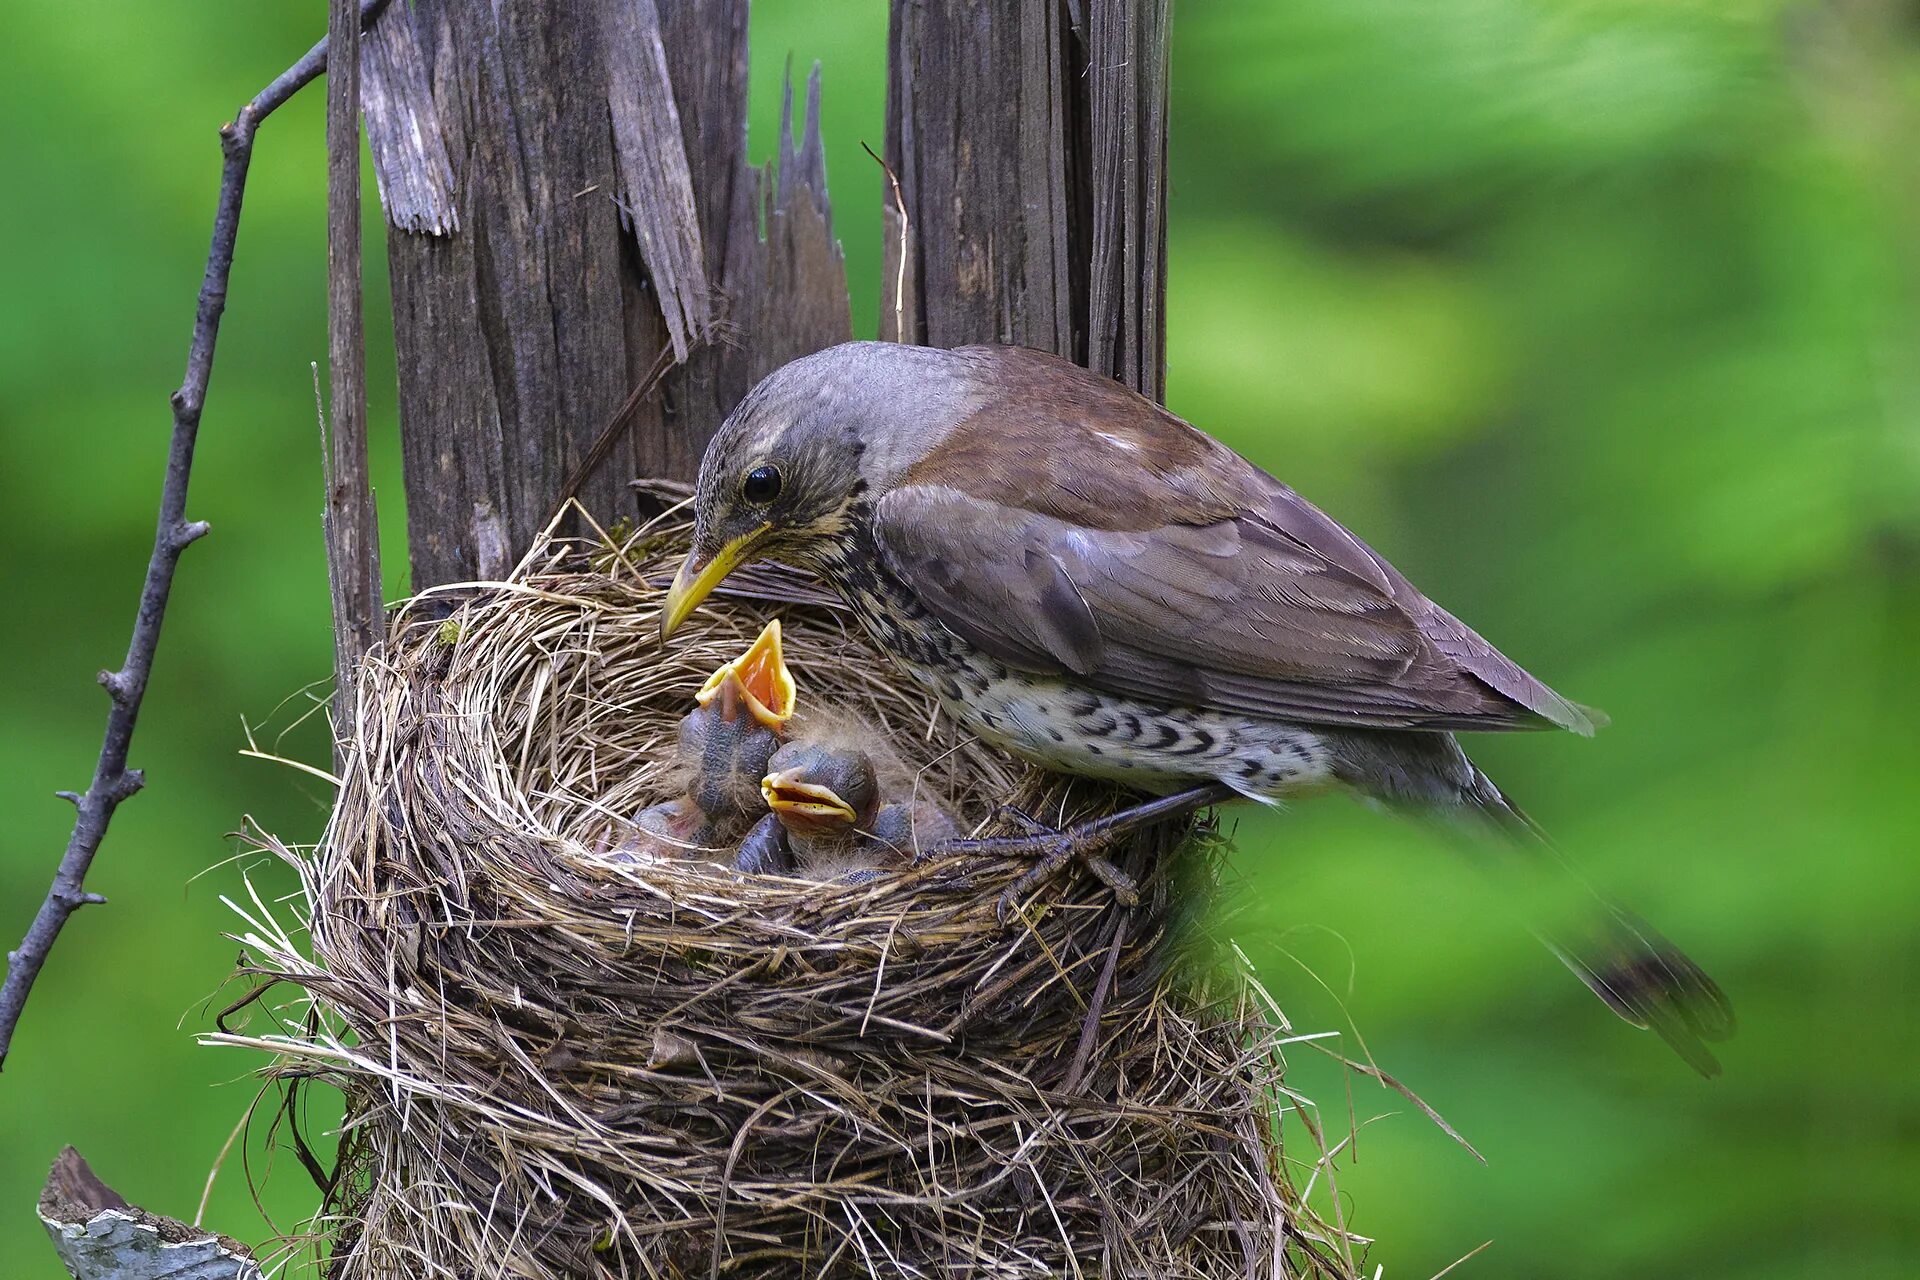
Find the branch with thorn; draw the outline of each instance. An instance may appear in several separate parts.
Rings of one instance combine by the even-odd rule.
[[[29,994],[66,922],[80,906],[102,903],[105,898],[85,890],[83,883],[118,805],[140,789],[145,777],[127,764],[129,748],[150,676],[180,554],[210,530],[205,521],[189,521],[185,515],[193,456],[232,265],[248,168],[259,125],[326,69],[327,43],[324,39],[252,99],[220,132],[223,167],[207,264],[200,290],[183,384],[171,397],[172,430],[155,540],[143,586],[126,659],[118,669],[100,672],[99,680],[111,699],[102,745],[87,791],[60,793],[77,807],[75,824],[49,890],[19,946],[9,953],[5,983],[0,985],[0,1069],[4,1064]],[[365,0],[358,11],[361,29],[376,18],[389,0]]]

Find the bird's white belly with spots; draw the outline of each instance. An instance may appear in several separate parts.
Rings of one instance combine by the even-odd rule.
[[[1053,770],[1108,779],[1149,791],[1169,791],[1218,780],[1255,799],[1276,800],[1292,792],[1324,786],[1331,780],[1330,754],[1320,735],[1305,727],[1190,708],[1168,710],[1009,670],[994,661],[977,658],[957,680],[949,673],[915,672],[956,718],[982,739]]]
[[[905,615],[873,592],[849,597],[870,635],[913,679],[937,697],[946,710],[981,739],[1050,769],[1077,775],[1110,779],[1147,791],[1172,791],[1217,780],[1252,798],[1273,802],[1293,792],[1324,787],[1333,781],[1333,753],[1322,733],[1290,723],[1193,708],[1164,708],[1090,690],[1061,679],[1018,671],[970,646],[950,630],[926,617]]]

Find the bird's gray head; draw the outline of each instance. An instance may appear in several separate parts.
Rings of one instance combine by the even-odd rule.
[[[850,538],[868,501],[885,492],[978,405],[980,393],[974,354],[876,342],[842,344],[789,363],[766,377],[737,407],[709,444],[697,480],[693,545],[662,610],[662,635],[670,634],[728,573],[745,562],[764,557],[817,568]]]

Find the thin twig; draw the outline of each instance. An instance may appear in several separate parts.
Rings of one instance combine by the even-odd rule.
[[[367,405],[361,285],[359,23],[358,0],[329,0],[329,38],[344,54],[337,71],[328,76],[327,109],[328,191],[329,367],[331,419],[326,457],[327,501],[323,520],[333,612],[336,688],[334,711],[336,741],[351,734],[352,674],[378,638],[382,618],[377,520],[369,472],[367,440]]]
[[[665,346],[660,351],[646,373],[594,439],[574,470],[566,479],[549,514],[549,524],[574,500],[626,430],[630,428],[640,408],[665,376],[675,365],[671,346]],[[707,335],[695,335],[698,342],[707,341]]]
[[[1126,938],[1128,915],[1119,912],[1116,917],[1111,941],[1084,1018],[1080,1038],[1060,1092],[1071,1096],[1078,1090],[1099,1039],[1100,1024],[1113,983],[1117,962]]]
[[[882,169],[891,189],[895,207],[901,222],[898,244],[899,257],[894,284],[892,306],[894,317],[894,340],[900,342],[910,341],[904,325],[905,285],[911,225],[900,181],[894,169],[864,141],[860,144],[867,153]]]
[[[6,979],[0,987],[0,1068],[4,1063],[25,1003],[52,946],[68,919],[80,906],[105,901],[84,889],[85,876],[119,804],[142,787],[142,772],[127,767],[128,750],[148,682],[178,560],[183,550],[209,530],[205,521],[187,521],[185,511],[192,460],[232,264],[246,177],[258,125],[326,68],[326,44],[323,40],[246,104],[220,132],[224,161],[209,255],[199,295],[184,381],[171,398],[173,425],[155,538],[125,662],[116,670],[100,672],[99,680],[112,699],[103,741],[90,784],[84,793],[59,793],[78,808],[75,825],[49,891],[18,948],[9,953]],[[366,0],[361,9],[362,26],[378,15],[387,0]]]

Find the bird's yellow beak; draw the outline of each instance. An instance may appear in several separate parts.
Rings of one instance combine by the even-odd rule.
[[[805,781],[795,776],[800,770],[786,770],[766,775],[761,782],[763,796],[770,809],[783,820],[804,830],[826,829],[855,822],[858,816],[852,806],[829,787]]]
[[[746,652],[716,670],[696,695],[696,702],[703,707],[723,696],[730,684],[753,718],[769,728],[779,730],[791,719],[797,704],[797,685],[784,660],[780,621],[776,619],[769,622]]]
[[[664,642],[724,579],[750,557],[754,549],[772,525],[763,525],[727,544],[703,566],[699,561],[697,551],[690,551],[680,567],[663,603],[660,623],[661,637]]]

